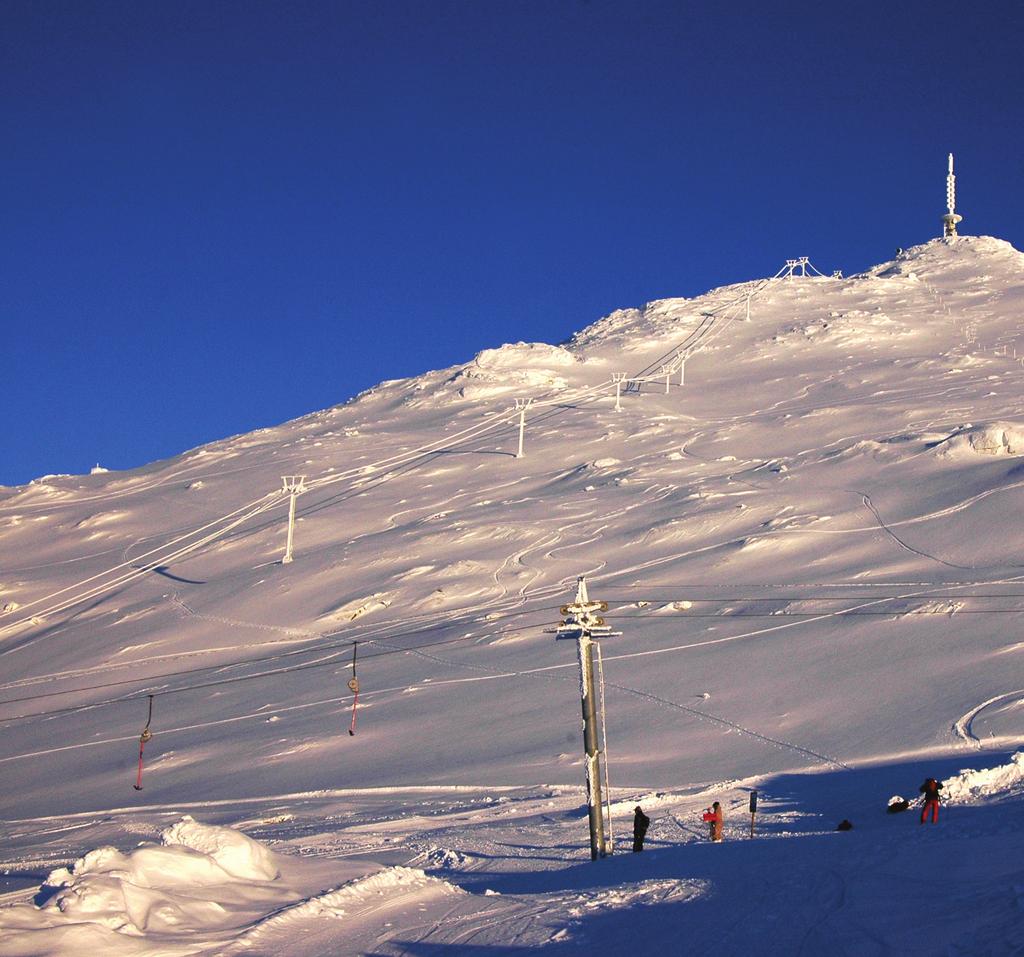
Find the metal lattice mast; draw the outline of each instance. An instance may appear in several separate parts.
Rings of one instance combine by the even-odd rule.
[[[948,172],[946,182],[947,213],[942,217],[944,238],[950,238],[958,236],[956,225],[961,222],[963,217],[955,213],[955,190],[954,159],[951,152],[948,156]]]

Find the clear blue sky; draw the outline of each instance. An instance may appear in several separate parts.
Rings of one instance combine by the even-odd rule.
[[[483,348],[521,339],[556,342],[613,309],[773,273],[786,258],[806,254],[822,269],[858,270],[939,233],[947,151],[956,153],[962,231],[996,235],[1024,247],[1024,5],[1018,2],[797,4],[492,0],[105,1],[4,0],[0,8],[0,82],[5,130],[1,156],[0,310],[2,341],[0,484],[20,483],[47,472],[83,472],[96,462],[123,469],[343,401],[370,384],[464,361]]]

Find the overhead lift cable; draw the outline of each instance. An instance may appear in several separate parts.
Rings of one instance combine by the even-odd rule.
[[[383,650],[367,655],[364,650],[364,659],[375,659],[394,654],[415,654],[421,649],[479,639],[480,635],[464,635],[454,638],[407,647],[392,647],[384,643],[406,637],[427,634],[458,625],[457,621],[438,626],[433,626],[376,638],[346,639],[337,643],[279,653],[264,657],[247,659],[139,678],[133,678],[50,692],[45,692],[0,701],[0,706],[71,694],[103,690],[133,684],[148,685],[171,678],[280,660],[284,658],[333,651],[338,651],[328,659],[249,675],[241,675],[156,691],[152,695],[179,694],[251,680],[256,680],[323,667],[337,667],[340,656],[354,646],[355,641],[380,646]],[[31,718],[66,714],[108,705],[140,700],[146,692],[131,694],[89,703],[13,716],[0,717],[0,724]],[[543,614],[548,621],[553,606],[504,614],[496,618],[515,618]]]
[[[55,605],[47,607],[6,626],[12,628],[61,612],[91,598],[97,597],[143,576],[157,567],[179,559],[225,535],[246,521],[283,502],[279,489],[231,513],[149,551],[138,557],[28,603],[24,607],[48,600],[97,580],[105,578],[123,568],[131,566],[131,571],[125,572],[113,579],[93,586],[85,592],[72,595]],[[507,412],[500,412],[487,417],[486,421],[418,448],[323,479],[308,483],[307,488],[318,488],[387,468],[392,469],[430,455],[444,448],[469,441],[513,420],[514,415]],[[165,549],[178,542],[184,541],[239,514],[253,504],[257,506],[233,522],[201,539],[169,553]],[[591,387],[578,391],[582,397],[602,387]],[[140,560],[154,555],[159,556],[142,565],[137,564]]]
[[[77,590],[94,582],[99,582],[83,592],[79,592],[15,621],[0,626],[0,630],[13,629],[60,612],[126,584],[148,573],[157,567],[179,559],[221,537],[255,516],[284,502],[278,489],[203,525],[129,560],[24,604],[21,608],[28,608]],[[493,419],[510,419],[509,412],[500,412],[488,417],[487,421],[423,447],[442,446],[467,433],[481,432],[494,427]],[[384,464],[422,452],[417,449],[371,465],[359,467],[320,483],[324,484],[357,475],[369,468],[384,468]],[[166,550],[230,520],[235,520],[200,539],[170,552]],[[107,581],[101,581],[122,569],[130,569]]]
[[[486,416],[482,422],[477,423],[451,435],[439,438],[414,449],[407,450],[370,463],[366,463],[320,478],[314,478],[307,481],[305,486],[310,490],[327,486],[353,478],[370,477],[372,473],[398,467],[409,460],[431,454],[455,443],[463,442],[495,427],[497,420],[511,421],[513,414],[506,409]]]
[[[113,580],[94,587],[83,593],[70,597],[55,605],[36,612],[32,617],[23,620],[31,622],[39,618],[44,618],[73,607],[91,598],[99,596],[129,583],[168,563],[179,559],[227,534],[236,527],[279,503],[271,501],[249,512],[223,528],[206,536],[199,540],[141,566],[137,566],[130,572],[124,573]]]
[[[29,607],[54,598],[111,575],[124,568],[131,568],[107,581],[101,581],[83,592],[79,592],[3,627],[11,629],[66,610],[82,602],[109,592],[149,573],[153,569],[177,560],[224,536],[245,522],[284,502],[280,490],[271,493],[158,547],[152,549],[142,555],[28,603],[21,607]],[[228,524],[198,540],[167,553],[170,546],[189,539],[234,517],[244,513]],[[482,431],[493,427],[493,423],[489,422],[482,428],[477,426],[457,434]],[[489,419],[502,417],[509,419],[508,413],[497,413]],[[139,561],[147,558],[151,559],[140,566]],[[354,471],[353,475],[364,470],[365,466]]]
[[[263,510],[268,499],[276,498],[279,493],[275,492],[252,501],[241,507],[202,526],[184,534],[133,559],[121,563],[80,581],[20,605],[19,610],[35,606],[41,602],[47,601],[109,575],[123,568],[139,570],[138,561],[163,552],[168,548],[218,525],[250,509],[256,509],[242,518],[244,519]],[[65,608],[65,604],[35,612],[24,618],[3,625],[0,630],[13,629],[38,617],[43,617]],[[168,560],[165,555],[158,559],[146,564],[146,571]]]
[[[74,688],[37,693],[0,701],[0,706],[141,683],[148,683],[235,667],[242,667],[317,653],[353,650],[358,642],[377,644],[451,627],[457,622],[450,622],[440,626],[433,626],[376,638],[344,639],[334,643],[210,665],[138,678],[131,678]],[[899,610],[871,610],[868,605],[914,600],[948,600],[951,596],[926,593],[912,595],[870,596],[871,600],[849,609],[836,609],[832,611],[756,613],[739,611],[707,614],[679,608],[677,616],[687,618],[726,620],[733,618],[803,618],[885,616],[900,614]],[[629,601],[689,601],[693,603],[714,603],[728,601],[850,601],[854,597],[787,596],[783,598],[678,599],[664,598],[636,598]],[[289,673],[311,665],[235,677],[201,685],[162,690],[160,694],[180,693],[198,688]],[[645,613],[637,614],[605,614],[606,618],[617,620],[677,620],[676,615],[669,616],[663,609]],[[954,614],[1023,614],[1024,608],[999,608],[995,609],[958,609]],[[511,618],[542,614],[554,610],[556,605],[502,614],[499,618]],[[1003,595],[956,595],[960,600],[989,598],[993,599],[1024,598],[1024,594]],[[89,704],[56,711],[0,719],[6,721],[89,708],[95,705]],[[905,616],[930,614],[950,616],[948,609],[902,611]],[[382,654],[415,652],[416,647],[385,650],[369,657],[377,658]],[[139,699],[139,694],[94,704],[113,703]],[[333,660],[314,663],[315,667],[337,664]],[[457,640],[468,640],[479,636],[466,636]],[[419,647],[432,647],[434,643],[429,643]]]
[[[351,640],[340,645],[297,650],[263,658],[157,675],[144,679],[137,678],[21,697],[0,702],[0,706],[69,694],[100,690],[132,684],[148,684],[168,678],[274,660],[290,656],[334,650],[339,652],[327,659],[249,675],[241,675],[152,692],[153,696],[179,694],[253,680],[257,680],[324,667],[337,667],[340,654],[353,646]],[[0,717],[0,724],[32,718],[55,716],[139,700],[143,695],[132,694],[89,703],[4,717]],[[802,615],[748,615],[740,614],[699,616],[721,620],[732,618],[815,618],[852,617],[882,614],[891,616],[894,612],[839,610]],[[420,650],[479,639],[479,635],[463,635],[458,637],[402,648],[383,647],[386,649],[364,657],[374,659],[394,654],[417,654]],[[642,615],[625,616],[605,615],[606,620],[657,620],[654,616]],[[359,639],[362,643],[380,644],[406,635],[400,634],[383,638]],[[1001,610],[989,612],[980,609],[977,614],[1021,614],[1024,610]],[[422,629],[409,634],[425,634],[451,625]],[[615,658],[629,658],[646,652],[615,654]],[[725,636],[715,642],[735,640],[749,635]],[[553,609],[535,609],[512,617],[545,612]]]
[[[783,266],[774,276],[754,282],[746,293],[742,293],[701,314],[701,321],[684,339],[633,377],[631,381],[651,381],[657,372],[662,375],[673,373],[683,362],[719,336],[737,316],[740,310],[774,283],[780,281],[787,267]]]
[[[518,423],[519,412],[514,409],[491,414],[482,422],[419,447],[373,463],[369,463],[321,478],[307,481],[305,486],[310,490],[327,487],[352,478],[372,478],[372,473],[398,468],[420,458],[424,458],[480,437],[501,426]],[[534,400],[533,407],[558,405],[570,401],[577,402],[587,400],[588,396],[599,397],[612,381],[608,380],[593,386],[583,387],[570,393],[554,393],[550,399],[539,398]]]
[[[154,692],[152,697],[167,696],[208,689],[246,681],[258,680],[327,667],[337,667],[338,661],[336,657],[329,660],[297,665],[290,668],[222,679]],[[142,695],[133,694],[74,706],[0,718],[0,724],[33,718],[49,718],[132,702],[140,700]],[[424,643],[415,647],[387,649],[376,654],[363,656],[371,660],[392,655],[419,655],[426,658],[433,658],[421,652],[426,649],[456,644],[471,640],[473,636],[459,636],[459,637]],[[550,666],[557,669],[562,666]]]

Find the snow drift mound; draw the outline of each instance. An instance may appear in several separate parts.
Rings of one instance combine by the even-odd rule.
[[[272,854],[267,848],[238,831],[223,827],[202,824],[186,815],[177,823],[165,829],[161,834],[161,843],[167,847],[186,848],[207,856],[222,870],[230,876],[239,880],[275,880],[280,875]]]
[[[60,868],[50,874],[43,888],[57,891],[49,903],[65,913],[76,910],[89,898],[94,897],[91,889],[83,894],[82,890],[96,884],[98,879],[107,884],[129,883],[137,888],[155,889],[176,886],[190,887],[215,885],[233,881],[273,881],[279,873],[270,851],[241,833],[227,828],[202,824],[186,816],[161,833],[161,845],[145,843],[126,855],[109,846],[91,851],[69,868]]]
[[[940,455],[974,454],[997,455],[1024,455],[1024,425],[1007,422],[994,422],[975,426],[966,426],[939,444],[938,449]]]
[[[114,955],[146,953],[137,938],[159,935],[162,941],[160,954],[194,953],[194,946],[166,946],[168,936],[185,940],[205,930],[215,930],[238,923],[238,917],[281,904],[282,891],[276,883],[279,873],[273,854],[262,845],[229,828],[204,825],[187,816],[161,833],[161,844],[144,843],[127,854],[107,845],[93,850],[69,867],[51,872],[34,904],[19,905],[0,914],[0,954],[63,954],[92,952]]]
[[[571,348],[578,350],[597,345],[614,345],[621,354],[641,352],[650,347],[652,343],[666,337],[678,337],[687,327],[691,328],[700,322],[701,315],[693,301],[683,298],[672,298],[649,302],[642,308],[628,308],[616,310],[573,335],[570,341]],[[711,298],[707,303],[708,309],[714,305],[714,297],[721,295],[731,298],[738,286],[727,286],[707,292],[700,300]]]
[[[445,384],[457,387],[459,397],[474,400],[483,400],[527,387],[560,390],[567,388],[569,384],[562,372],[584,361],[563,348],[540,343],[521,342],[479,352],[471,364],[459,369]]]
[[[943,781],[943,795],[947,801],[958,803],[969,803],[1006,792],[1024,790],[1024,751],[1017,751],[1008,764],[982,770],[965,769],[955,776]]]

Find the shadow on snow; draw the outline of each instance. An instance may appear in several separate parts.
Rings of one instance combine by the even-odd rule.
[[[1024,830],[1018,798],[992,799],[981,805],[942,807],[939,825],[919,825],[919,808],[895,816],[885,813],[889,797],[898,793],[913,801],[925,777],[947,778],[966,767],[985,768],[1007,763],[1007,752],[968,752],[956,757],[880,764],[843,771],[778,775],[761,785],[767,805],[758,816],[757,838],[749,840],[749,815],[732,813],[722,844],[697,841],[680,825],[680,843],[653,842],[643,854],[632,854],[620,837],[621,851],[597,863],[587,860],[562,869],[433,871],[435,875],[478,895],[487,890],[521,898],[534,907],[548,899],[550,934],[566,927],[568,940],[550,940],[554,953],[704,954],[875,955],[931,951],[946,954],[1020,954],[1019,915],[1024,902],[1024,871],[1018,851]],[[500,944],[457,944],[401,940],[401,952],[411,955],[511,955],[528,948]],[[675,882],[692,894],[686,899],[644,903],[642,882]],[[600,892],[620,891],[620,906],[602,905]],[[580,809],[580,844],[586,846],[586,818]],[[853,822],[852,832],[833,831],[844,817]]]

